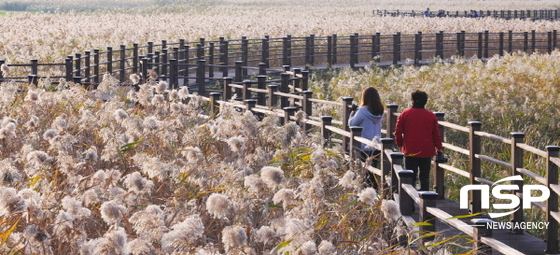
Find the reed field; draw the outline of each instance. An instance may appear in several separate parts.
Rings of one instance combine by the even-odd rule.
[[[438,236],[434,242],[421,244],[415,241],[424,234],[415,232],[403,223],[397,204],[371,188],[364,187],[359,162],[345,160],[341,146],[326,147],[320,134],[303,132],[295,123],[280,125],[278,119],[269,116],[260,121],[250,113],[223,106],[217,116],[206,117],[208,104],[185,88],[169,91],[165,82],[142,84],[138,92],[128,90],[107,74],[95,92],[71,82],[60,84],[56,91],[42,89],[51,86],[49,79],[40,80],[39,86],[4,81],[0,86],[0,254],[385,254],[447,254],[456,249],[469,254],[464,237],[457,236],[444,241]],[[457,10],[484,9],[551,9],[560,7],[557,1],[366,1],[362,0],[260,1],[239,0],[173,1],[134,0],[130,1],[12,1],[0,1],[0,7],[10,11],[0,17],[0,58],[11,64],[37,59],[43,62],[61,62],[68,55],[91,49],[161,40],[239,38],[244,35],[250,38],[332,34],[458,31],[550,31],[558,28],[559,21],[536,21],[454,18],[378,17],[371,14],[374,9]],[[313,73],[312,88],[318,98],[337,100],[342,96],[359,97],[360,90],[370,85],[378,88],[385,103],[397,103],[405,110],[411,90],[422,89],[430,95],[428,110],[446,112],[446,120],[465,126],[468,120],[482,120],[483,129],[506,137],[510,131],[525,131],[528,144],[541,148],[547,145],[559,144],[560,52],[549,55],[511,54],[485,62],[456,60],[457,64],[439,63],[421,67],[405,66],[400,68],[328,71]],[[335,109],[317,109],[317,113],[336,115]]]
[[[488,18],[476,19],[461,18],[377,17],[373,15],[373,9],[407,9],[424,10],[428,5],[434,10],[440,9],[455,10],[486,9],[501,9],[513,6],[519,9],[559,8],[557,1],[384,1],[351,1],[351,5],[344,1],[293,1],[247,1],[233,0],[223,1],[212,0],[208,1],[189,1],[185,4],[174,4],[160,7],[122,8],[115,10],[103,10],[108,6],[120,7],[120,4],[94,4],[95,1],[66,1],[42,2],[60,7],[80,5],[101,9],[95,12],[72,12],[38,13],[18,12],[0,17],[0,28],[3,33],[0,43],[0,52],[8,64],[27,62],[31,59],[37,59],[41,62],[62,62],[66,56],[96,48],[102,50],[109,46],[117,48],[121,45],[144,44],[149,41],[158,42],[162,40],[173,42],[183,39],[190,41],[198,41],[200,37],[215,41],[220,37],[238,39],[244,36],[251,38],[261,38],[266,35],[273,37],[282,37],[287,35],[302,36],[313,34],[321,36],[334,34],[347,35],[355,33],[372,34],[377,32],[388,34],[399,32],[409,34],[418,32],[433,33],[441,31],[458,32],[462,30],[469,32],[481,32],[487,30],[491,32],[509,31],[551,31],[558,28],[559,21],[537,21],[505,20]],[[126,2],[131,5],[141,5],[156,1],[138,0]],[[32,3],[40,1],[20,1]]]

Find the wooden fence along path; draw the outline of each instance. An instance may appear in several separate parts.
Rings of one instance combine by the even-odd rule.
[[[526,19],[535,21],[538,20],[556,20],[560,19],[560,9],[543,9],[541,10],[476,10],[480,17],[488,17],[504,19]],[[430,14],[426,15],[424,14],[424,10],[378,10],[380,9],[372,11],[375,16],[390,16],[394,17],[401,16],[410,16],[414,17],[419,16],[438,17],[438,10],[431,10]],[[471,17],[471,10],[457,11],[447,11],[443,10],[443,17]]]
[[[227,104],[261,115],[276,115],[282,122],[297,121],[305,131],[320,131],[327,142],[341,142],[350,157],[354,157],[360,143],[373,143],[361,137],[361,128],[347,126],[352,98],[346,97],[337,102],[316,99],[308,89],[309,73],[305,68],[311,66],[316,68],[338,66],[357,67],[371,63],[384,64],[423,64],[437,57],[442,59],[457,55],[485,58],[495,54],[518,51],[547,53],[556,49],[557,38],[556,31],[545,33],[528,32],[527,33],[449,33],[402,35],[362,35],[315,37],[296,37],[230,40],[221,39],[214,42],[206,42],[202,39],[194,45],[186,42],[138,45],[128,48],[124,46],[115,51],[110,47],[105,51],[96,50],[70,56],[61,64],[43,64],[34,59],[28,64],[10,64],[11,68],[22,68],[29,71],[28,77],[1,77],[5,80],[35,83],[41,78],[51,75],[51,68],[63,72],[50,78],[63,78],[94,87],[100,82],[103,75],[114,75],[125,85],[133,85],[126,76],[135,73],[148,77],[149,70],[157,71],[159,80],[169,81],[170,90],[186,85],[209,102],[209,116],[218,113],[221,106]],[[481,251],[495,250],[505,254],[543,254],[543,249],[549,254],[558,253],[558,224],[560,217],[558,202],[560,191],[558,172],[560,146],[547,146],[545,151],[524,143],[524,134],[515,132],[508,138],[484,132],[480,121],[471,121],[466,127],[444,121],[444,113],[437,113],[443,138],[449,132],[463,132],[469,137],[465,147],[444,143],[446,150],[467,156],[466,169],[459,169],[460,159],[453,159],[454,164],[434,163],[435,190],[430,192],[419,192],[412,186],[410,171],[403,168],[403,154],[396,151],[392,136],[398,114],[396,105],[388,105],[381,147],[381,168],[366,167],[380,177],[382,183],[394,194],[407,221],[431,222],[436,224],[418,226],[420,231],[430,232],[448,229],[471,236],[476,241],[473,245]],[[546,203],[534,202],[533,207],[542,210],[545,215],[543,221],[549,223],[545,243],[528,234],[520,235],[504,235],[502,231],[493,231],[487,227],[491,219],[475,217],[476,224],[452,217],[467,214],[466,209],[460,210],[458,204],[445,198],[447,190],[444,176],[457,176],[467,178],[470,184],[493,185],[495,181],[482,175],[482,161],[508,169],[512,176],[521,175],[547,187],[552,194]],[[508,145],[511,156],[507,162],[483,154],[483,139]],[[469,196],[470,214],[485,213],[480,190],[473,190]],[[343,114],[338,120],[328,116],[315,116],[313,110],[324,105],[339,108]],[[528,155],[544,163],[543,176],[529,170],[523,159]],[[525,222],[524,210],[519,210],[510,216],[513,223]],[[296,119],[295,114],[298,110],[306,113],[305,119]],[[219,85],[222,89],[212,91],[206,87],[210,84]],[[514,181],[520,188],[524,181]],[[519,199],[524,198],[520,192],[515,192]]]
[[[149,41],[146,45],[133,44],[130,48],[123,44],[117,49],[108,46],[104,51],[97,49],[67,56],[62,63],[41,63],[36,58],[27,63],[7,63],[0,59],[0,65],[5,64],[10,68],[9,77],[3,77],[0,72],[0,81],[32,82],[37,83],[39,79],[48,77],[55,81],[61,78],[83,84],[95,86],[101,82],[103,75],[108,74],[115,76],[124,84],[132,85],[129,79],[130,74],[135,73],[147,78],[151,69],[159,75],[159,79],[167,79],[172,89],[187,85],[201,94],[205,94],[205,87],[225,77],[233,77],[235,82],[240,82],[250,74],[264,74],[281,71],[285,65],[292,66],[323,68],[346,66],[356,68],[372,64],[383,66],[411,64],[427,64],[439,59],[452,62],[454,56],[460,56],[470,59],[485,59],[498,55],[502,56],[507,53],[519,52],[534,53],[549,53],[556,49],[558,44],[557,31],[539,32],[534,31],[516,32],[511,31],[491,33],[487,31],[476,33],[467,33],[463,31],[452,33],[439,32],[434,34],[427,34],[419,32],[415,34],[403,34],[399,33],[384,35],[379,33],[368,35],[355,34],[340,36],[336,35],[295,37],[272,38],[267,36],[261,39],[250,39],[243,37],[239,40],[228,40],[221,38],[216,41],[207,41],[203,38],[196,42],[187,42],[183,39],[171,44],[165,40],[158,44]]]

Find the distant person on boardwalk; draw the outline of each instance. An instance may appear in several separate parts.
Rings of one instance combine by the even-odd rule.
[[[471,16],[472,18],[476,18],[480,17],[476,10],[471,10]]]
[[[413,184],[416,184],[417,175],[419,174],[420,186],[420,191],[429,191],[430,170],[432,157],[436,155],[436,151],[439,153],[443,153],[442,141],[437,118],[433,112],[425,109],[428,98],[427,92],[417,90],[411,93],[412,104],[412,108],[405,110],[398,116],[394,134],[396,144],[401,147],[401,151],[405,157],[405,169],[414,171]]]
[[[430,17],[431,16],[431,12],[429,8],[427,8],[422,14],[427,17]]]
[[[444,10],[442,9],[440,9],[437,14],[437,17],[445,17],[446,15]]]
[[[364,89],[361,96],[361,103],[358,108],[355,104],[351,112],[349,120],[349,126],[357,126],[362,127],[362,131],[361,136],[370,140],[381,138],[382,119],[384,111],[384,105],[381,101],[378,91],[372,87]],[[368,158],[372,161],[372,166],[376,167],[378,162],[380,152],[378,149],[369,147],[362,143],[358,154],[361,161],[367,162]],[[375,176],[370,171],[366,171],[364,178],[367,186],[377,188],[377,182]]]

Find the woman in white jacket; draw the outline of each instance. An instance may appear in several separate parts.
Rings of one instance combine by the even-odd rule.
[[[362,94],[360,107],[359,107],[351,112],[349,120],[349,126],[358,126],[362,127],[362,131],[361,136],[370,140],[379,139],[381,138],[382,121],[384,110],[384,105],[381,101],[378,91],[374,87],[369,87],[363,90]],[[372,161],[372,166],[377,167],[380,151],[376,148],[372,148],[361,143],[361,149],[358,153],[360,159],[365,163],[368,158]],[[367,186],[377,188],[377,183],[374,175],[369,171],[365,171],[365,181]]]

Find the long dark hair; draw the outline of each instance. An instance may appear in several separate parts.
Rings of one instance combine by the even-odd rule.
[[[368,111],[374,115],[382,115],[384,112],[384,107],[383,103],[382,103],[378,92],[375,88],[371,87],[365,88],[362,93],[361,106],[368,106]]]

